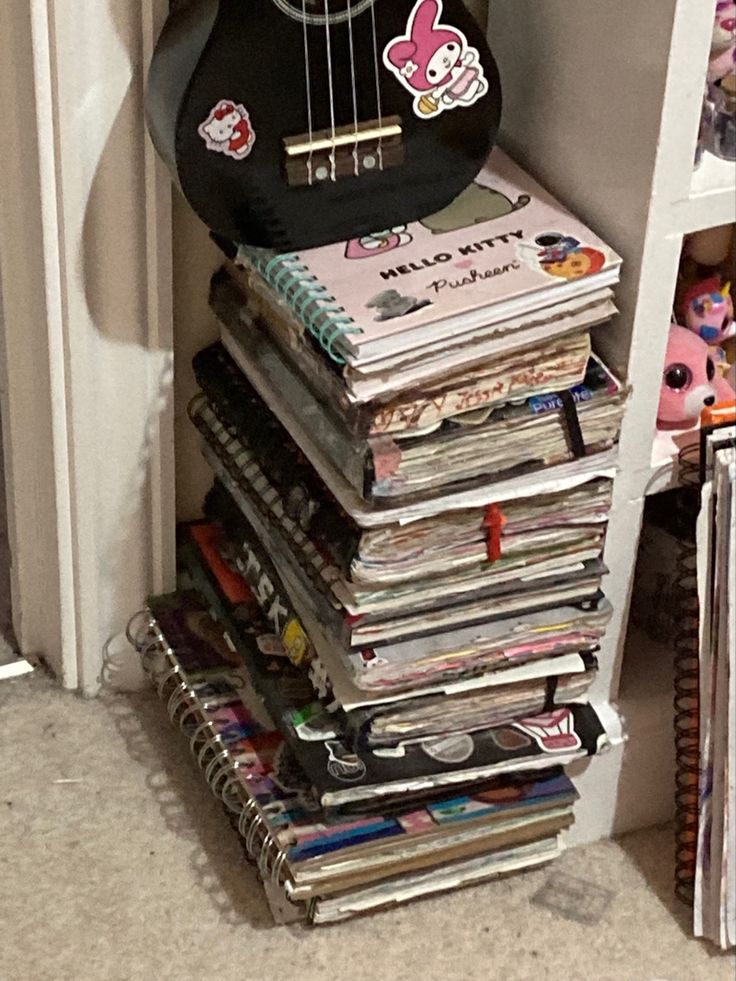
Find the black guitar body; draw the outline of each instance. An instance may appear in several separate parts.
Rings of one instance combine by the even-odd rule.
[[[501,95],[497,68],[480,29],[459,0],[305,0],[309,16],[305,31],[301,0],[194,0],[171,14],[158,41],[149,76],[146,114],[154,143],[191,206],[216,236],[285,252],[352,238],[412,221],[445,208],[477,175],[493,146],[500,119]],[[316,133],[334,149],[288,157],[285,145],[313,147]],[[374,137],[359,145],[352,133],[382,130],[389,121],[400,128],[400,136]],[[325,7],[330,11],[329,48],[325,19]],[[339,153],[334,150],[338,134],[344,134]],[[305,66],[305,33],[310,67]]]

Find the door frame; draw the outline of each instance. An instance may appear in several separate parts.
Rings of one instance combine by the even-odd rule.
[[[31,0],[10,5],[0,37],[0,94],[5,116],[0,132],[3,185],[0,191],[0,400],[6,468],[14,628],[22,653],[44,658],[65,686],[93,694],[99,687],[106,645],[150,592],[173,587],[175,512],[174,484],[171,187],[145,134],[143,115],[144,69],[169,6],[165,0],[141,0],[140,5],[111,0]]]

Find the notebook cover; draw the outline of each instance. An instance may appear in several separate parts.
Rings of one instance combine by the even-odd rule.
[[[289,257],[301,277],[314,276],[329,300],[342,310],[358,333],[342,334],[337,345],[343,352],[353,352],[383,339],[431,324],[441,327],[444,321],[521,298],[531,307],[539,303],[539,294],[589,280],[579,291],[592,290],[599,273],[617,269],[621,261],[604,242],[559,203],[497,147],[474,183],[443,211],[406,227],[306,251]]]
[[[474,733],[440,737],[404,747],[399,751],[373,751],[359,747],[349,747],[340,739],[293,744],[301,765],[316,790],[323,806],[335,806],[422,787],[441,786],[523,769],[541,769],[596,754],[608,744],[608,738],[594,708],[588,704],[575,704],[552,709],[537,716]]]

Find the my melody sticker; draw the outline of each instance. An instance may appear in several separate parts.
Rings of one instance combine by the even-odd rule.
[[[247,111],[243,105],[222,99],[214,106],[207,118],[197,129],[209,150],[222,153],[236,160],[242,160],[251,153],[256,137]]]
[[[469,45],[463,33],[448,25],[438,23],[442,10],[442,0],[418,0],[408,20],[406,35],[392,40],[385,48],[383,58],[386,66],[414,97],[414,112],[421,118],[432,117],[446,110],[471,106],[487,93],[488,85],[477,49]]]

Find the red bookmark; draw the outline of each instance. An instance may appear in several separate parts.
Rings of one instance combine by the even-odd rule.
[[[498,505],[494,503],[488,506],[485,513],[483,524],[487,529],[487,556],[489,562],[494,562],[500,559],[502,555],[501,540],[502,531],[508,521]]]

